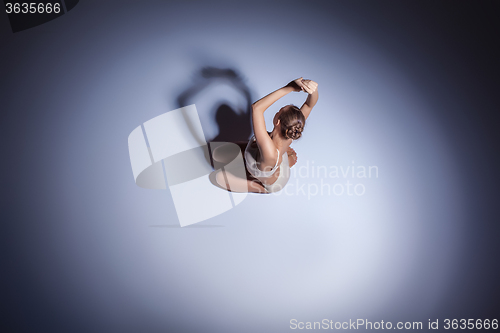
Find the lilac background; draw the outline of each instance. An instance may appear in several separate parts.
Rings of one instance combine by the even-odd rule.
[[[499,95],[498,6],[496,2],[426,1],[407,3],[393,1],[228,3],[132,1],[81,1],[71,12],[43,25],[13,35],[5,15],[0,15],[2,174],[1,274],[2,324],[3,331],[30,332],[289,332],[289,321],[349,320],[422,321],[450,318],[495,318],[498,314],[498,157]],[[320,98],[301,139],[294,144],[301,167],[310,164],[329,166],[377,165],[380,177],[363,180],[367,192],[362,196],[251,196],[233,210],[190,228],[179,228],[169,191],[143,190],[134,184],[127,148],[127,136],[138,124],[178,107],[179,97],[197,82],[196,75],[206,66],[233,70],[241,75],[246,94],[230,80],[218,79],[189,98],[186,104],[196,103],[207,139],[213,138],[232,122],[215,118],[222,103],[244,117],[249,98],[252,102],[300,75],[319,82]],[[282,104],[303,102],[305,94],[292,94],[276,104],[265,116],[268,123]],[[290,181],[319,184],[320,178],[296,178]],[[324,179],[332,185],[344,179]]]

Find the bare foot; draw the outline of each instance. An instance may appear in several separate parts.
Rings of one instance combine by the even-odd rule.
[[[290,147],[289,147],[287,151],[289,162],[289,166],[291,167],[296,164],[297,160],[297,155],[294,149]]]

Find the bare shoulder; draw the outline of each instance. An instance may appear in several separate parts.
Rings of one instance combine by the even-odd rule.
[[[278,149],[275,145],[273,141],[268,136],[269,140],[264,140],[264,143],[262,143],[258,140],[257,139],[256,143],[259,149],[261,157],[261,163],[263,163],[266,165],[271,165],[272,163],[273,167],[278,157]],[[280,159],[282,157],[280,156],[279,156]],[[280,154],[281,155],[281,151]]]
[[[252,108],[252,121],[254,133],[255,138],[260,151],[261,155],[265,161],[272,158],[276,156],[275,146],[266,129],[265,121],[264,119],[263,112]]]

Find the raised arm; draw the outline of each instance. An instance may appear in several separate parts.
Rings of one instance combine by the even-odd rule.
[[[260,99],[252,104],[252,120],[253,130],[259,147],[264,158],[265,159],[276,160],[276,149],[272,141],[267,132],[264,116],[264,112],[273,104],[282,97],[293,91],[302,91],[301,82],[302,78],[299,78],[280,88]]]
[[[317,88],[318,86],[319,85],[315,82],[310,80],[303,80],[302,82],[303,90],[307,92],[308,96],[305,102],[300,109],[304,115],[306,119],[307,119],[310,113],[317,102],[319,97]]]

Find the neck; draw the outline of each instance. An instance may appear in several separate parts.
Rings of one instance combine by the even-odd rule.
[[[275,145],[281,150],[288,142],[286,142],[290,139],[286,139],[281,136],[279,132],[279,128],[278,127],[274,127],[273,131],[270,134],[270,136]]]

